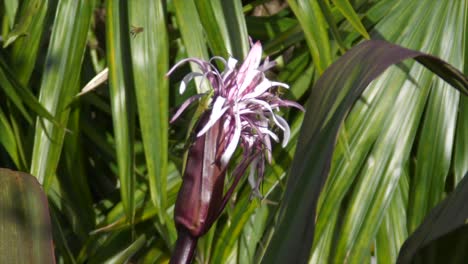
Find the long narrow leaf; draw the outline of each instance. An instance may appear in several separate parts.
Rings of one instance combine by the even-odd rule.
[[[249,45],[247,29],[245,18],[242,8],[242,2],[238,0],[222,0],[221,2],[224,16],[226,21],[227,31],[229,35],[229,39],[231,43],[232,50],[230,51],[232,52],[231,56],[238,59],[245,58],[249,50]]]
[[[357,46],[342,57],[326,71],[313,89],[307,106],[306,113],[295,157],[301,157],[293,161],[287,188],[279,216],[278,228],[262,263],[282,263],[286,262],[305,263],[309,257],[314,231],[313,219],[315,219],[315,212],[319,193],[328,175],[332,153],[339,127],[349,109],[369,83],[391,65],[407,58],[422,56],[434,62],[444,63],[437,58],[381,41],[368,41]],[[461,80],[464,86],[468,86],[468,82]]]
[[[205,30],[207,40],[212,51],[216,56],[226,57],[230,54],[233,54],[232,49],[230,45],[229,35],[227,31],[226,22],[223,13],[222,9],[221,0],[197,0],[195,2],[201,22]]]
[[[208,60],[209,58],[207,46],[199,16],[195,5],[194,0],[174,0],[173,2],[175,9],[176,16],[181,34],[181,36],[186,48],[188,57],[193,57]],[[196,82],[198,93],[205,92],[209,90],[206,83],[200,84],[200,82]],[[195,72],[200,72],[199,66],[191,62],[191,69]]]
[[[122,4],[117,0],[109,0],[106,5],[107,17],[106,29],[109,71],[110,91],[112,114],[116,144],[116,148],[118,172],[121,188],[120,189],[123,205],[128,219],[133,222],[135,210],[134,200],[135,190],[134,157],[133,158],[134,118],[134,94],[132,68],[130,53],[130,26],[128,22],[127,8],[127,4]]]
[[[348,0],[335,0],[333,1],[336,6],[343,15],[358,32],[367,39],[370,39],[370,36],[361,22],[358,15],[357,15],[352,6]]]
[[[138,111],[147,165],[150,191],[152,200],[157,210],[165,209],[167,197],[166,192],[167,181],[168,139],[168,87],[166,75],[168,68],[168,43],[165,20],[162,3],[158,1],[132,1],[130,4],[130,20],[132,25],[144,28],[142,32],[135,36],[131,41],[132,52],[133,72],[135,83]],[[164,222],[163,214],[159,214],[161,222]]]
[[[25,34],[25,36],[21,37],[14,42],[10,56],[10,64],[15,71],[15,75],[21,84],[25,86],[29,81],[34,68],[39,49],[43,31],[47,28],[45,22],[49,4],[49,0],[26,0],[21,3],[20,9],[18,11],[18,23],[14,30],[9,34]]]
[[[64,136],[69,113],[69,109],[64,109],[78,91],[80,70],[86,42],[88,29],[91,17],[93,5],[93,1],[73,1],[60,1],[58,5],[50,45],[47,54],[45,65],[45,72],[42,78],[39,101],[50,112],[51,112],[62,126],[61,128],[47,121],[38,120],[36,124],[33,153],[31,164],[31,174],[37,177],[40,183],[44,184],[46,192],[50,184],[58,163]]]
[[[288,2],[294,12],[300,23],[304,32],[305,37],[308,44],[313,61],[320,75],[332,62],[332,56],[328,34],[326,28],[326,21],[318,3],[316,0],[311,1],[305,0],[289,0]]]

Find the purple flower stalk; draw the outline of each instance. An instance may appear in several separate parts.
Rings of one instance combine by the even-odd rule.
[[[169,71],[168,75],[183,63],[194,62],[199,66],[201,73],[193,72],[186,75],[183,79],[180,86],[180,93],[184,92],[188,82],[197,77],[201,77],[203,81],[208,81],[212,88],[210,92],[194,95],[185,101],[172,118],[171,123],[177,119],[187,107],[205,95],[210,99],[209,108],[201,117],[196,128],[196,138],[189,151],[186,169],[184,173],[183,183],[176,202],[174,216],[179,236],[171,263],[190,263],[198,237],[204,235],[221,213],[245,171],[250,166],[248,181],[252,188],[254,195],[261,197],[259,187],[263,177],[265,160],[271,163],[271,141],[280,142],[279,136],[268,126],[274,125],[283,131],[282,144],[283,148],[288,143],[290,136],[290,129],[287,121],[277,114],[280,107],[295,107],[303,111],[303,107],[295,102],[282,99],[271,90],[275,87],[290,88],[287,84],[271,81],[266,78],[264,72],[275,66],[275,62],[271,62],[267,59],[261,65],[262,46],[259,41],[252,46],[248,55],[241,66],[237,68],[237,60],[230,58],[226,60],[220,57],[214,57],[209,61],[192,58],[184,59],[178,63]],[[233,175],[234,180],[227,192],[223,196],[225,170],[239,145],[243,151],[243,158],[234,170]],[[212,63],[215,59],[219,61],[224,65],[224,71],[220,72]]]

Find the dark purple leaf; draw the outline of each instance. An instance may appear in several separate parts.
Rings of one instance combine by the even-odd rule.
[[[0,193],[0,254],[2,263],[55,263],[52,235],[47,199],[41,187],[36,178],[28,174],[7,169],[0,169],[0,185],[2,189]]]

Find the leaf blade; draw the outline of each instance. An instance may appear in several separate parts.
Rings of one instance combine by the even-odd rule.
[[[130,18],[131,24],[143,27],[143,31],[131,40],[133,73],[135,84],[135,90],[142,137],[147,165],[150,192],[152,200],[157,210],[165,212],[167,196],[166,191],[167,182],[168,140],[168,84],[166,74],[168,70],[168,40],[162,3],[158,1],[131,1],[130,6]],[[163,214],[159,214],[161,222],[164,222]]]
[[[25,173],[12,171],[7,169],[0,169],[0,185],[4,188],[0,195],[0,202],[2,203],[0,215],[0,227],[2,231],[0,235],[0,251],[3,261],[10,263],[55,263],[52,236],[47,200],[37,180],[32,176]],[[28,248],[28,252],[26,255],[23,248]]]
[[[107,18],[106,23],[107,49],[108,51],[107,55],[109,70],[109,78],[112,116],[115,134],[118,175],[121,185],[120,191],[123,204],[127,217],[130,222],[134,222],[135,206],[135,182],[133,146],[133,135],[135,126],[134,121],[134,106],[133,102],[134,98],[133,78],[131,66],[129,35],[130,27],[128,23],[127,6],[120,4],[120,1],[112,0],[107,2],[106,6]]]
[[[341,121],[351,106],[371,81],[392,64],[408,58],[427,55],[381,41],[367,41],[357,46],[347,53],[328,69],[317,83],[312,92],[306,110],[306,115],[304,121],[295,156],[301,158],[293,161],[287,188],[281,209],[278,230],[269,246],[266,256],[262,259],[262,263],[281,263],[287,261],[303,263],[308,259],[315,227],[309,223],[310,219],[315,219],[315,212],[318,196],[328,174],[334,144]],[[338,94],[332,98],[325,96],[329,93]],[[314,157],[315,152],[321,153],[320,157]],[[308,160],[307,165],[299,160]],[[358,65],[361,67],[351,67],[351,65]],[[435,57],[427,57],[432,59],[436,61]],[[336,76],[348,76],[342,78]]]

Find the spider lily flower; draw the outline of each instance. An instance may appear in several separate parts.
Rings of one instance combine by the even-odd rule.
[[[266,161],[271,162],[271,151],[272,141],[279,142],[280,138],[269,126],[274,125],[282,131],[282,147],[286,146],[290,137],[290,129],[288,123],[277,113],[280,107],[294,107],[304,111],[301,105],[291,101],[281,99],[273,90],[276,87],[290,88],[287,84],[271,81],[263,73],[276,65],[267,59],[261,65],[262,45],[257,41],[252,47],[248,55],[240,67],[236,67],[238,61],[233,58],[226,59],[219,57],[215,57],[208,61],[192,58],[184,59],[178,63],[169,71],[168,75],[182,64],[189,62],[197,64],[201,72],[193,72],[186,75],[180,84],[179,93],[186,91],[187,84],[195,78],[200,77],[202,81],[208,81],[212,88],[209,92],[195,95],[186,100],[176,112],[171,120],[173,122],[193,103],[205,95],[210,99],[209,108],[201,117],[195,129],[196,137],[189,151],[181,189],[176,202],[174,216],[179,235],[175,253],[170,263],[189,263],[196,243],[196,239],[206,233],[223,210],[242,176],[250,165],[248,181],[252,188],[254,195],[260,196],[259,187],[262,179]],[[231,159],[239,145],[243,151],[243,157],[232,173],[233,177],[233,182],[227,192],[223,196],[225,173]],[[218,61],[225,66],[221,73],[212,61]]]

